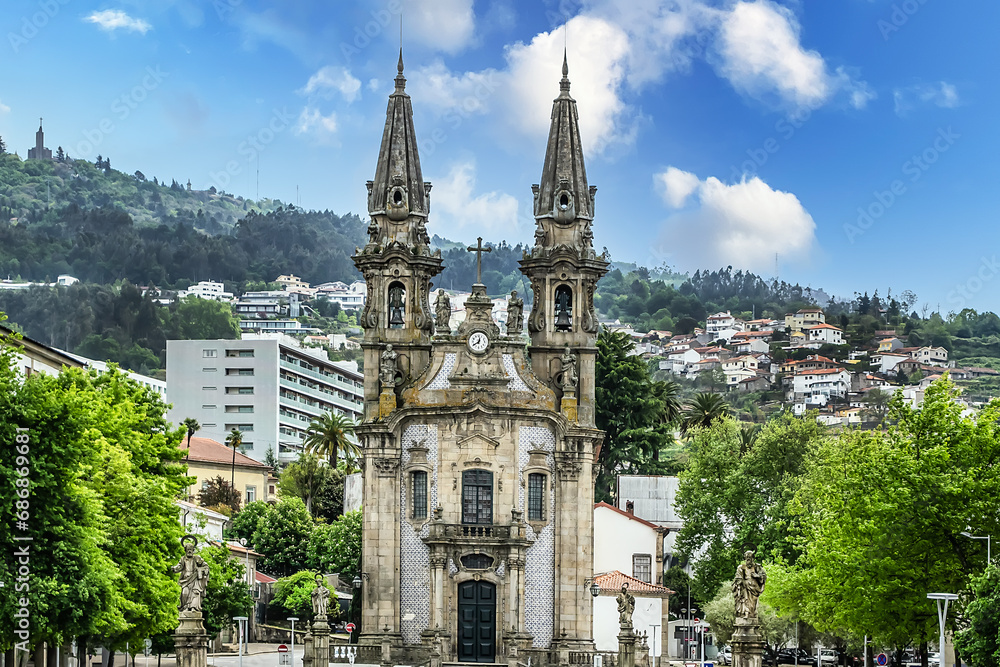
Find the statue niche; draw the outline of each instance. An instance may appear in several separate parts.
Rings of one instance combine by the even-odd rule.
[[[567,285],[561,285],[556,288],[554,297],[555,305],[555,327],[556,331],[572,331],[572,326],[573,294],[571,288]]]
[[[389,328],[403,328],[405,321],[405,288],[403,284],[399,282],[392,282],[388,288],[388,322]]]

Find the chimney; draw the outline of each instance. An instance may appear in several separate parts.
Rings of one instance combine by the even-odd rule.
[[[626,500],[626,507],[625,509],[626,513],[631,514],[629,515],[634,515],[634,502],[631,500]]]

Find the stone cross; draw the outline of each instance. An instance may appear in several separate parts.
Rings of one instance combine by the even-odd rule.
[[[482,237],[478,237],[477,242],[477,247],[468,247],[467,251],[477,253],[477,284],[482,284],[481,273],[481,265],[482,253],[487,252],[491,252],[493,248],[484,248],[482,245]]]

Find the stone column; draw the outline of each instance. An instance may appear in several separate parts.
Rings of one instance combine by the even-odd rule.
[[[626,624],[622,623],[618,638],[618,660],[617,667],[635,667],[635,645],[636,637],[632,629],[631,623]]]
[[[330,661],[330,628],[327,621],[327,616],[324,614],[316,617],[312,623],[312,647],[313,663],[314,667],[326,667]]]
[[[179,611],[179,624],[174,634],[176,661],[177,667],[207,667],[207,657],[208,635],[204,628],[202,620],[202,611]]]
[[[302,658],[303,667],[313,667],[316,663],[314,662],[313,643],[312,633],[307,631],[302,640],[303,650],[303,660]],[[317,667],[325,667],[320,665]]]
[[[733,635],[730,643],[732,651],[732,659],[733,667],[762,667],[763,657],[765,647],[758,618],[752,618],[736,617]]]

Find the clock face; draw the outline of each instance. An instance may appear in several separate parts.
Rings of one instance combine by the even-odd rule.
[[[468,345],[471,350],[476,353],[482,353],[489,347],[489,340],[486,334],[482,332],[473,332],[468,339]]]

